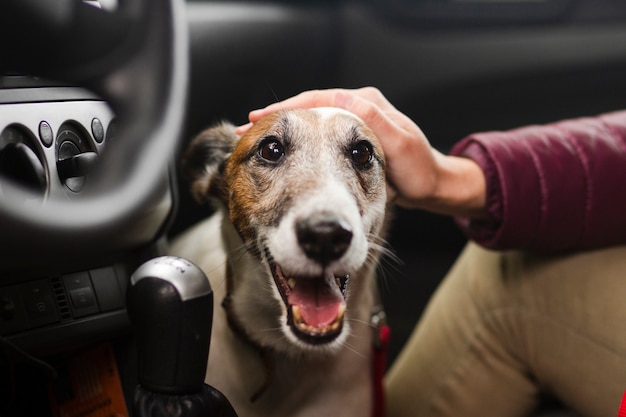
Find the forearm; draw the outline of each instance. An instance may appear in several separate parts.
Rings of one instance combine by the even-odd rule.
[[[486,222],[462,215],[456,219],[468,236],[484,246],[496,249],[524,249],[538,251],[558,251],[587,249],[626,243],[626,195],[624,183],[626,176],[626,111],[592,118],[575,119],[541,126],[531,126],[506,132],[491,132],[472,135],[456,145],[451,153],[475,159],[485,174],[486,182],[486,207],[490,221]]]

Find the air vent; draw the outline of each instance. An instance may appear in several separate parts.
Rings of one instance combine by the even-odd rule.
[[[3,180],[8,180],[29,190],[42,198],[46,193],[48,186],[48,181],[45,166],[43,162],[43,154],[34,136],[26,127],[16,124],[12,124],[1,131],[0,136],[0,176]],[[13,194],[3,196],[6,198],[15,198]]]
[[[60,277],[55,277],[51,279],[53,291],[55,298],[59,314],[61,321],[71,320],[72,316],[68,299]]]

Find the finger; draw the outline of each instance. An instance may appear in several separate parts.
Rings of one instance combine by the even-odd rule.
[[[344,98],[338,97],[338,100],[344,100],[345,104],[344,108],[359,117],[379,138],[392,137],[397,137],[400,133],[398,127],[383,109],[377,105],[374,101],[366,98],[359,94],[355,94]]]
[[[274,103],[262,109],[254,110],[249,113],[249,120],[254,123],[263,117],[269,114],[277,111],[298,108],[309,108],[334,106],[335,95],[338,90],[336,89],[330,89],[328,90],[309,90],[287,99],[280,102]]]
[[[360,116],[368,124],[372,121],[367,119],[369,117],[362,114],[358,107],[353,107],[356,99],[356,103],[362,103],[360,98],[374,105],[379,111],[387,116],[389,125],[393,122],[397,123],[399,127],[406,129],[413,124],[409,118],[395,108],[387,99],[378,88],[369,86],[353,90],[341,89],[334,91],[333,106],[342,108]]]
[[[386,110],[395,109],[391,103],[387,99],[378,88],[369,86],[353,90],[354,94],[373,102],[377,105],[382,109]]]
[[[251,122],[240,126],[237,126],[235,129],[235,133],[240,136],[246,133],[253,125]]]
[[[391,120],[409,132],[412,132],[414,123],[410,118],[403,113],[397,110],[393,105],[379,89],[374,87],[364,87],[353,91],[355,94],[372,102],[378,106],[389,118]]]

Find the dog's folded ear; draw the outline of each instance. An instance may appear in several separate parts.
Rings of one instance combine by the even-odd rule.
[[[213,199],[225,202],[226,196],[226,191],[222,176],[226,161],[232,152],[240,137],[235,132],[235,126],[227,122],[223,122],[218,125],[207,129],[198,134],[191,142],[184,154],[181,163],[182,175],[190,182],[192,195],[200,204]]]

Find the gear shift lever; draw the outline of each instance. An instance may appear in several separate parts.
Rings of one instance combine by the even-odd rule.
[[[237,416],[229,402],[220,392],[204,383],[211,333],[213,309],[213,293],[205,274],[192,263],[182,258],[165,256],[150,260],[139,267],[132,276],[127,296],[128,310],[137,338],[139,385],[135,391],[134,410],[136,417],[146,417]]]

